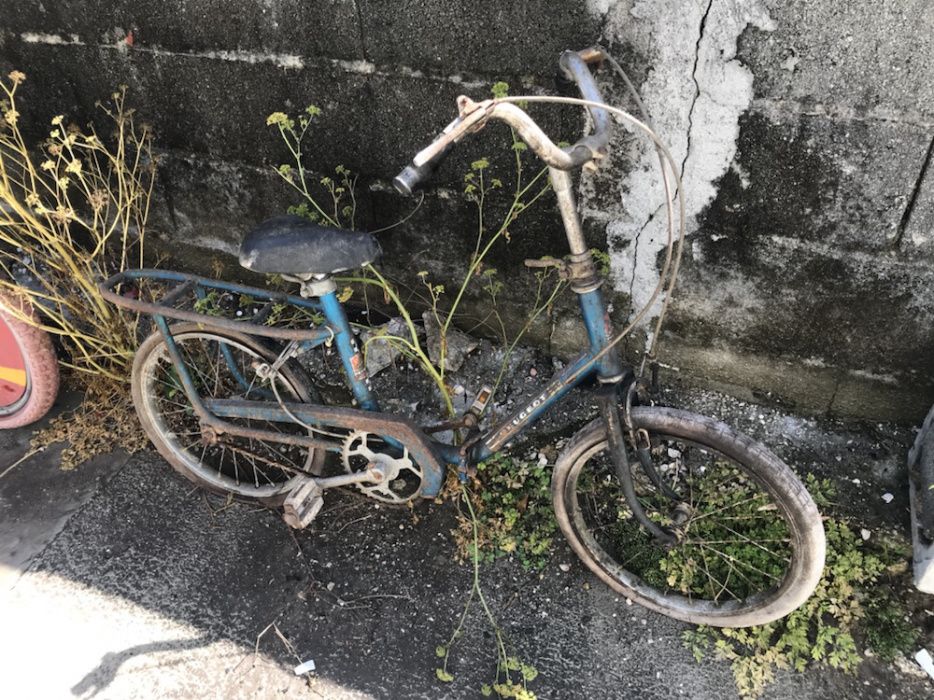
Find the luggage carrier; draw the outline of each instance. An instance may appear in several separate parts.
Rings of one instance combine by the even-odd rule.
[[[158,318],[165,318],[197,323],[207,328],[215,328],[282,340],[316,344],[327,341],[335,336],[335,331],[324,321],[320,301],[316,298],[305,298],[282,292],[211,279],[180,272],[151,269],[132,269],[113,275],[99,286],[102,296],[119,307]],[[269,324],[276,309],[282,305],[294,307],[308,312],[309,328],[282,327]],[[216,306],[209,312],[198,309],[198,305],[211,298],[212,294],[251,298],[250,310],[228,308],[231,313],[225,316],[223,307]],[[156,298],[155,293],[159,287],[166,287],[164,293]],[[235,310],[243,311],[242,316],[236,316]],[[145,296],[153,296],[153,300],[146,300]]]

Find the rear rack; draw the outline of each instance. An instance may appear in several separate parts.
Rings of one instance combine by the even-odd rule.
[[[319,314],[323,310],[318,299],[308,299],[281,292],[205,278],[185,273],[152,269],[133,269],[115,274],[98,286],[102,296],[111,303],[133,312],[197,323],[207,327],[290,341],[319,341],[335,336],[335,331],[323,321],[308,328],[286,328],[266,324],[276,305],[288,305]],[[249,315],[244,313],[242,319],[206,313],[197,309],[198,301],[210,298],[211,292],[249,297],[261,306]],[[127,288],[133,289],[133,293],[145,292],[146,281],[178,283],[158,300],[146,301],[127,294]]]

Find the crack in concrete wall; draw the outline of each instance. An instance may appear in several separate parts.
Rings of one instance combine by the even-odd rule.
[[[369,61],[369,54],[367,49],[367,45],[364,20],[361,6],[359,0],[353,0],[353,5],[357,23],[357,28],[360,40],[360,47],[364,60]]]
[[[907,203],[895,237],[892,243],[892,247],[896,248],[900,247],[902,240],[912,221],[912,216],[924,182],[931,164],[932,158],[934,154],[934,139],[933,137],[929,145],[913,189]]]
[[[715,182],[728,170],[735,154],[741,115],[750,107],[753,97],[751,72],[736,59],[737,40],[749,24],[769,32],[775,27],[763,3],[740,0],[693,0],[689,2],[638,0],[627,13],[622,3],[608,13],[605,33],[611,42],[629,41],[647,54],[651,68],[640,90],[661,138],[667,143],[675,160],[682,163],[688,234],[696,228],[696,217],[716,194]],[[624,198],[616,217],[607,224],[607,238],[612,250],[611,261],[618,291],[629,290],[634,311],[646,304],[659,279],[658,255],[666,246],[667,230],[655,152],[648,143],[640,143],[634,154],[634,165],[621,183]]]

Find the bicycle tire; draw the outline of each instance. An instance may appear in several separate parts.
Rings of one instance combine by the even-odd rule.
[[[653,444],[668,450],[672,444],[683,445],[685,452],[674,459],[681,464],[688,461],[686,454],[721,460],[726,474],[736,471],[739,479],[711,486],[713,497],[738,483],[758,488],[775,503],[756,507],[756,516],[741,518],[715,510],[688,516],[684,528],[687,532],[702,519],[720,514],[702,525],[714,528],[719,520],[735,521],[780,516],[771,527],[788,534],[760,546],[767,552],[784,547],[791,551],[785,573],[766,589],[728,600],[700,598],[677,588],[678,583],[654,573],[654,567],[669,562],[676,548],[695,547],[704,558],[703,568],[710,581],[705,584],[715,589],[722,582],[709,574],[703,548],[728,550],[723,562],[733,571],[741,572],[742,561],[732,557],[730,545],[693,544],[688,534],[656,560],[654,550],[640,551],[636,536],[620,544],[600,544],[610,540],[613,527],[606,528],[595,514],[611,512],[587,501],[598,491],[612,491],[615,472],[604,471],[598,480],[581,476],[588,463],[608,462],[606,429],[601,419],[593,421],[576,433],[558,459],[552,481],[552,492],[557,522],[575,553],[605,583],[637,604],[685,622],[723,627],[741,627],[764,624],[789,614],[807,599],[819,582],[823,568],[826,545],[820,514],[803,484],[786,465],[765,447],[714,419],[670,408],[638,407],[632,410],[633,427],[647,430]],[[738,536],[732,540],[745,547],[740,530],[746,523],[722,526]],[[641,557],[653,562],[642,571],[634,572],[634,561]],[[614,531],[633,533],[633,520],[626,520]],[[630,457],[633,475],[640,469],[634,455]],[[697,484],[703,483],[705,467],[699,467]],[[610,507],[621,508],[618,494]],[[580,496],[590,483],[591,490],[583,500]],[[682,506],[688,512],[694,507],[692,486],[691,506]],[[775,564],[781,564],[783,552],[778,552]],[[643,526],[637,526],[644,537],[649,538]],[[681,559],[688,567],[693,559]],[[757,549],[748,550],[764,558]],[[618,546],[619,555],[609,552]],[[660,499],[658,490],[651,498]]]
[[[156,383],[166,384],[159,377],[159,362],[171,367],[166,344],[158,331],[148,337],[137,350],[132,371],[131,386],[133,402],[142,427],[159,453],[174,469],[196,485],[214,493],[229,495],[240,500],[257,501],[270,506],[279,506],[302,475],[297,473],[290,477],[282,469],[282,478],[275,481],[264,474],[270,482],[260,486],[256,471],[264,472],[253,463],[255,486],[241,483],[236,455],[232,450],[234,475],[230,475],[230,464],[224,465],[224,446],[217,467],[217,473],[205,467],[204,461],[207,451],[206,446],[197,458],[179,438],[178,426],[167,424],[169,412],[181,413],[179,420],[187,421],[191,428],[197,421],[196,417],[184,414],[181,401],[174,401],[175,408],[166,410],[166,399],[157,392]],[[249,356],[270,363],[276,359],[277,353],[248,335],[225,330],[206,330],[197,323],[179,323],[170,327],[175,343],[185,353],[184,345],[191,340],[199,340],[208,344],[215,342],[244,352]],[[290,399],[308,403],[316,401],[317,394],[297,365],[290,360],[279,369],[285,391],[279,392],[285,401]],[[306,474],[317,474],[323,462],[325,452],[316,449],[284,447],[279,442],[282,455],[287,450],[304,453],[303,462],[290,461]],[[183,398],[185,408],[191,406],[180,387],[170,399]],[[254,441],[242,437],[242,442],[255,452],[257,448]],[[297,428],[294,424],[274,424]],[[281,459],[273,450],[267,453]]]
[[[59,367],[56,353],[50,334],[33,324],[38,321],[38,316],[29,301],[21,296],[9,293],[1,293],[0,298],[0,360],[4,390],[14,393],[0,409],[0,429],[10,429],[25,426],[35,422],[45,416],[54,403],[58,393],[60,381]],[[34,323],[22,320],[17,314],[26,314]]]

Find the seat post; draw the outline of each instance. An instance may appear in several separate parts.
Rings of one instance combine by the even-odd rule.
[[[283,275],[283,279],[291,279],[300,282],[300,295],[304,298],[322,297],[329,293],[336,292],[336,285],[329,275],[307,275],[291,277]]]
[[[335,334],[335,339],[344,370],[358,406],[364,410],[379,411],[378,404],[373,394],[364,359],[352,331],[343,306],[335,292],[336,287],[330,277],[318,283],[329,282],[332,288],[320,295],[321,308],[327,322]]]

